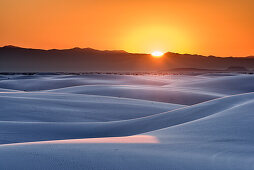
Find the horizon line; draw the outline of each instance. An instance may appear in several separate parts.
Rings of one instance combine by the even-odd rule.
[[[89,49],[97,51],[108,52],[106,51],[113,52],[119,52],[131,54],[142,55],[151,55],[151,53],[143,53],[133,52],[129,52],[125,50],[112,50],[114,49],[106,50],[98,49],[90,47],[84,47],[84,48],[76,46],[77,47],[67,48],[51,48],[47,49],[41,48],[21,47],[22,46],[10,45],[11,44],[7,45],[0,46],[0,48],[4,48],[8,47],[17,48],[27,49],[38,50],[43,50],[47,51],[56,50],[64,50],[81,49]],[[164,55],[168,53],[174,54],[185,55],[192,55],[208,57],[212,57],[227,58],[253,58],[254,56],[254,54],[251,54],[247,56],[228,56],[224,57],[213,55],[208,55],[196,54],[186,53],[182,53],[167,51],[168,52],[164,52]]]

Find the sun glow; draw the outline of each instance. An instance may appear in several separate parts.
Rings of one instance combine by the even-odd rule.
[[[152,56],[158,58],[162,57],[164,54],[163,52],[159,51],[155,51],[151,53]]]

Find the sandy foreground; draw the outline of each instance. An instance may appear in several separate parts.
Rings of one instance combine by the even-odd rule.
[[[231,74],[175,75],[140,75],[136,76],[128,75],[56,75],[0,75],[0,170],[23,169],[52,169],[121,170],[139,169],[192,170],[249,170],[254,169],[254,76],[245,74]]]

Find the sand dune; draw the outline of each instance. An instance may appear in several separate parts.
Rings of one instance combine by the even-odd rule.
[[[37,122],[99,122],[119,120],[132,119],[147,116],[158,113],[179,108],[184,106],[174,104],[155,102],[140,100],[129,99],[109,97],[86,95],[69,94],[40,92],[40,93],[35,92],[31,93],[23,92],[17,92],[15,93],[0,93],[0,101],[1,99],[0,108],[1,106],[0,115],[0,120],[3,121]]]
[[[101,84],[105,85],[106,84],[113,85],[117,84],[122,85],[122,84],[129,85],[133,85],[137,84],[142,85],[165,85],[166,83],[149,79],[148,80],[143,78],[144,77],[127,76],[111,75],[87,75],[83,76],[58,75],[43,75],[23,76],[18,75],[16,76],[8,76],[8,79],[3,79],[5,80],[0,81],[0,88],[3,88],[17,90],[33,91],[44,90],[48,90],[61,88],[68,87],[83,85],[96,85]]]
[[[28,141],[47,140],[66,139],[100,137],[108,137],[125,136],[138,134],[186,123],[220,113],[226,110],[239,107],[247,103],[251,106],[249,103],[253,102],[254,98],[254,93],[245,94],[222,98],[206,102],[191,106],[188,106],[167,112],[160,113],[149,116],[127,120],[100,122],[83,122],[81,118],[80,122],[69,120],[68,119],[68,114],[64,120],[68,120],[68,122],[59,120],[57,121],[58,114],[52,113],[51,117],[56,117],[55,122],[49,121],[43,121],[41,120],[37,122],[31,121],[28,122],[24,121],[2,121],[0,125],[1,129],[0,131],[3,135],[0,140],[5,140],[10,141],[7,143],[22,141],[20,142]],[[5,136],[8,131],[12,132],[6,136]],[[98,118],[103,115],[98,114]],[[36,115],[41,117],[41,114]],[[114,114],[118,114],[116,111]]]
[[[253,75],[235,75],[170,76],[111,76],[104,75],[94,76],[73,76],[57,75],[13,78],[12,80],[0,80],[0,87],[21,90],[32,90],[33,92],[12,91],[0,92],[0,169],[175,169],[179,170],[190,169],[222,170],[226,169],[237,170],[247,170],[254,169],[253,125],[254,96]],[[33,86],[24,84],[24,82],[33,82]],[[63,83],[57,84],[58,79]],[[159,102],[162,98],[164,102]]]
[[[185,90],[179,90],[176,88],[172,87],[166,88],[154,86],[143,86],[145,85],[139,86],[129,86],[111,85],[95,85],[91,86],[80,86],[65,88],[63,89],[51,90],[51,92],[69,93],[80,94],[88,94],[106,96],[122,97],[126,98],[141,99],[146,100],[163,102],[188,105],[196,104],[201,102],[206,101],[220,97],[220,95],[218,94],[214,94],[197,91]]]

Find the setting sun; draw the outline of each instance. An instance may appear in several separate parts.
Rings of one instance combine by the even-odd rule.
[[[152,56],[158,58],[163,56],[164,54],[164,53],[159,51],[155,51],[151,53]]]

